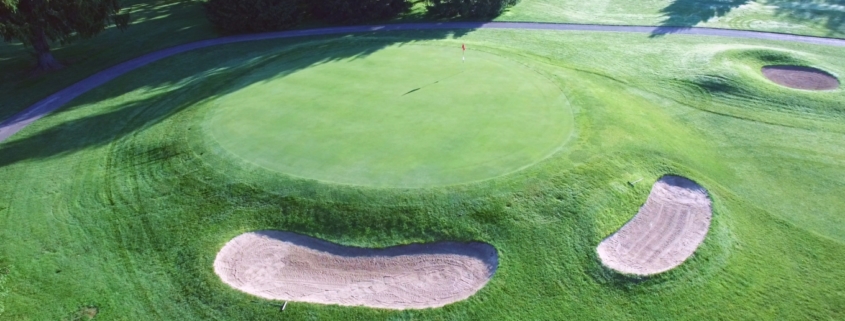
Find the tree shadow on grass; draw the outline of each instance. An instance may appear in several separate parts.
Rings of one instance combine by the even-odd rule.
[[[74,99],[41,121],[50,121],[73,112],[83,116],[62,121],[54,126],[12,137],[0,145],[0,167],[24,161],[58,157],[90,148],[100,147],[154,125],[192,106],[213,100],[258,82],[272,80],[318,64],[339,60],[361,58],[390,46],[410,44],[421,41],[460,37],[475,29],[395,31],[378,34],[360,33],[254,42],[215,46],[173,56],[130,72]],[[156,93],[135,100],[128,94],[140,90]],[[105,107],[94,105],[107,100],[115,100],[114,104],[105,103]],[[89,112],[79,113],[79,108],[94,108]]]
[[[690,28],[700,23],[705,22],[713,18],[724,16],[732,10],[738,7],[752,2],[752,0],[676,0],[668,6],[662,9],[661,12],[666,17],[659,27],[652,32],[651,37],[658,37]]]
[[[845,0],[817,0],[807,1],[785,0],[769,0],[765,4],[776,6],[775,13],[776,16],[797,20],[809,25],[822,28],[826,30],[828,36],[845,34]]]
[[[126,29],[109,28],[102,33],[89,39],[80,39],[64,46],[54,42],[52,50],[56,58],[65,64],[65,68],[56,72],[42,75],[33,75],[32,71],[35,61],[32,50],[19,43],[10,43],[0,42],[0,56],[12,58],[8,60],[0,60],[0,98],[0,122],[4,121],[50,94],[69,86],[101,70],[146,53],[198,40],[213,38],[217,36],[202,13],[202,8],[197,1],[182,1],[175,3],[166,3],[162,1],[130,0],[123,4],[124,8],[131,12],[131,25]]]

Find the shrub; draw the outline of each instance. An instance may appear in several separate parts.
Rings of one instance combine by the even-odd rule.
[[[358,23],[386,19],[394,17],[410,8],[410,3],[406,0],[322,0],[313,2],[314,7],[313,11],[316,17],[320,18],[333,23]]]
[[[428,0],[428,10],[429,14],[439,17],[456,17],[458,16],[468,18],[490,18],[495,17],[503,13],[505,9],[516,4],[520,0]]]
[[[243,33],[273,31],[291,28],[301,21],[305,13],[299,0],[209,0],[205,5],[206,15],[210,22],[221,30],[234,33]]]

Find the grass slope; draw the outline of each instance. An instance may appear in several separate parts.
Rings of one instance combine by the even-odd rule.
[[[765,31],[842,38],[845,34],[845,2],[838,0],[641,0],[634,1],[614,0],[580,1],[576,0],[522,0],[519,4],[497,19],[504,21],[531,21],[623,25],[692,26]]]
[[[845,73],[841,49],[718,38],[675,37],[651,39],[646,35],[481,30],[455,36],[445,32],[415,32],[259,42],[208,49],[160,61],[80,97],[63,110],[40,121],[0,146],[0,268],[6,269],[3,319],[62,319],[94,305],[103,319],[233,319],[278,320],[277,308],[224,286],[210,269],[216,251],[232,237],[249,230],[276,229],[299,232],[347,245],[375,247],[442,240],[475,240],[489,242],[500,251],[500,267],[490,284],[468,300],[430,311],[390,311],[290,303],[283,317],[294,319],[662,319],[841,319],[845,295],[845,277],[838,260],[845,252],[839,209],[845,205],[837,196],[845,166],[842,90],[815,94],[775,86],[758,75],[759,66],[782,60],[817,66],[838,75]],[[356,48],[355,56],[365,57],[398,43],[455,46],[461,43],[524,64],[561,87],[575,113],[575,137],[557,154],[524,171],[472,184],[420,189],[384,189],[325,184],[247,166],[210,149],[203,130],[204,106],[220,97],[234,80],[253,73],[263,59],[288,57],[327,44]],[[695,255],[678,269],[650,279],[631,279],[609,272],[598,263],[594,247],[636,213],[655,179],[668,172],[692,178],[709,190],[714,202],[714,220],[709,236]],[[348,59],[349,52],[332,59]]]

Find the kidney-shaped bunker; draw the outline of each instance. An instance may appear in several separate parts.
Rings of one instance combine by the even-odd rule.
[[[712,212],[710,199],[705,189],[694,182],[685,178],[676,176],[664,176],[654,184],[646,202],[635,216],[618,231],[601,242],[597,249],[599,257],[605,266],[623,273],[641,275],[649,275],[663,272],[678,266],[690,257],[704,239],[709,229]]]
[[[446,242],[397,246],[384,249],[368,249],[342,246],[295,233],[276,231],[256,231],[240,235],[229,241],[219,252],[214,263],[214,270],[225,283],[241,291],[268,299],[395,309],[438,307],[468,298],[484,286],[494,274],[498,264],[498,256],[494,247],[486,243],[472,242],[468,243]]]

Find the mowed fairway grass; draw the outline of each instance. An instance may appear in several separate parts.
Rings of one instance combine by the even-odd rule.
[[[820,92],[793,90],[769,82],[759,72],[763,65],[800,63],[845,76],[845,55],[840,48],[713,37],[666,36],[652,39],[647,34],[493,30],[460,30],[423,32],[392,32],[256,42],[210,48],[169,58],[130,73],[84,95],[0,145],[0,318],[12,320],[70,319],[96,307],[102,320],[303,320],[384,319],[388,320],[721,319],[845,319],[845,273],[840,259],[845,255],[845,200],[841,197],[845,172],[845,93],[842,89]],[[488,242],[499,250],[499,268],[491,281],[471,298],[439,309],[394,311],[290,302],[281,314],[278,307],[224,285],[211,269],[216,253],[227,241],[243,232],[266,229],[293,231],[344,245],[371,247],[450,240]],[[649,278],[624,277],[600,266],[594,247],[637,213],[655,180],[666,173],[688,177],[709,190],[714,210],[711,230],[697,253],[677,269]],[[461,62],[460,44],[467,43],[467,62]]]

